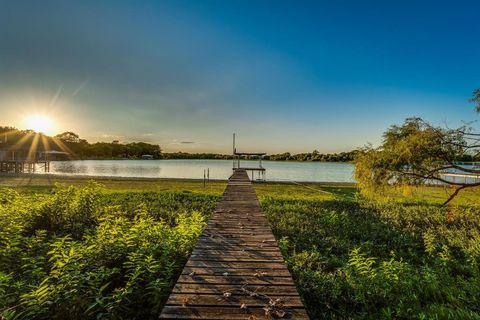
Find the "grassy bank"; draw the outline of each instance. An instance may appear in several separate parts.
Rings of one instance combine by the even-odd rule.
[[[158,192],[169,191],[186,191],[199,192],[213,194],[221,194],[226,186],[226,181],[210,181],[204,188],[203,180],[175,179],[127,178],[95,177],[79,176],[44,175],[40,174],[7,175],[0,175],[0,186],[14,188],[23,192],[38,191],[47,191],[52,189],[57,184],[69,186],[84,186],[93,180],[105,186],[105,191],[119,192],[142,191],[154,191]]]
[[[206,194],[221,195],[228,181],[212,180],[204,184],[203,180],[185,179],[120,178],[73,176],[41,175],[32,174],[30,175],[0,175],[0,187],[7,187],[14,188],[24,193],[37,192],[47,192],[53,189],[55,185],[74,186],[80,187],[85,186],[92,180],[105,186],[105,192],[138,192],[143,191],[168,192],[185,191]],[[340,183],[307,183],[303,184],[281,183],[268,182],[255,184],[256,190],[259,196],[275,196],[279,197],[288,196],[294,194],[310,197],[319,197],[327,195],[329,197],[336,194],[353,196],[356,190],[354,184]]]
[[[67,186],[84,186],[93,180],[105,186],[105,192],[134,192],[145,191],[166,192],[185,191],[217,195],[222,195],[227,182],[219,180],[211,180],[204,185],[203,180],[185,179],[124,178],[49,175],[33,174],[29,175],[25,174],[21,175],[0,174],[0,187],[9,187],[24,192],[47,192],[54,188],[56,184]],[[286,182],[255,183],[254,185],[259,198],[271,196],[278,198],[306,198],[324,200],[335,198],[357,200],[355,183],[303,183],[297,184]],[[421,187],[410,187],[392,188],[382,202],[442,204],[452,192],[451,188],[419,186]],[[457,205],[468,205],[475,204],[480,196],[480,188],[473,188],[462,191],[452,204]]]
[[[202,181],[171,179],[96,179],[103,187],[84,178],[25,176],[0,176],[0,312],[5,319],[156,319],[169,292],[227,182],[213,181],[204,187]],[[255,184],[255,188],[312,319],[322,318],[397,319],[476,319],[480,317],[480,221],[478,188],[464,193],[448,208],[439,205],[445,198],[445,189],[437,188],[392,189],[387,202],[375,203],[358,198],[355,186],[340,184],[307,184],[263,183]]]

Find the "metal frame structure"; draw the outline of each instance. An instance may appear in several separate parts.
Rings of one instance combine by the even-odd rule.
[[[236,147],[236,135],[234,132],[233,137],[233,158],[234,156],[232,170],[234,171],[238,169],[242,169],[251,172],[251,181],[266,181],[266,169],[262,165],[262,157],[267,153],[249,152],[237,152]],[[258,167],[242,167],[240,161],[243,156],[251,156],[258,157],[259,163]],[[256,179],[255,177],[255,173],[258,173]]]

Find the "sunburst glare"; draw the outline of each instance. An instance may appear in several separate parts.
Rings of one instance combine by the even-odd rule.
[[[34,114],[36,115],[31,115],[26,118],[25,121],[26,128],[29,129],[33,130],[36,132],[48,134],[52,134],[55,128],[55,123],[52,118],[46,115],[38,114]]]

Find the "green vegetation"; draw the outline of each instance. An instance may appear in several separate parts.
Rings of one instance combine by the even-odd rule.
[[[59,147],[60,147],[60,150],[67,151],[72,158],[87,159],[104,159],[119,158],[134,159],[139,158],[143,155],[151,155],[155,158],[159,158],[161,153],[161,149],[159,145],[151,144],[143,142],[120,143],[117,139],[111,142],[105,142],[89,143],[84,139],[80,139],[78,135],[72,132],[65,132],[55,136],[51,141]]]
[[[50,192],[24,193],[20,194],[12,189],[2,189],[0,195],[0,308],[3,319],[141,319],[156,318],[167,297],[179,271],[186,260],[205,224],[205,220],[214,207],[218,197],[184,192],[140,192],[108,193],[95,183],[82,188],[71,187],[57,187]]]
[[[50,159],[64,160],[69,159],[104,159],[119,158],[134,159],[139,158],[143,155],[148,154],[158,159],[161,153],[161,149],[159,145],[152,144],[141,142],[134,142],[122,144],[118,141],[114,141],[110,143],[104,142],[91,143],[72,132],[65,132],[52,137],[46,135],[42,133],[37,133],[31,130],[19,130],[13,127],[4,127],[0,126],[0,160],[4,157],[10,159],[15,155],[15,159],[23,159],[28,157],[32,157],[31,152],[37,155],[41,153],[52,150],[65,152],[67,155],[58,155],[53,154],[49,155]]]
[[[0,313],[4,319],[152,319],[157,317],[180,270],[224,188],[225,182],[211,182],[203,188],[203,182],[191,180],[119,179],[99,179],[104,187],[81,178],[21,177],[0,177],[0,185],[5,186],[0,192]],[[467,190],[454,200],[450,207],[440,206],[447,194],[443,188],[433,187],[390,188],[388,202],[374,202],[360,198],[352,184],[312,184],[258,183],[255,188],[312,319],[412,319],[478,319],[480,315],[480,226],[477,188]]]
[[[462,190],[480,186],[480,180],[471,178],[480,175],[480,169],[476,166],[465,166],[458,163],[461,161],[480,161],[480,133],[476,132],[470,123],[454,129],[446,127],[435,126],[420,118],[408,118],[401,126],[393,125],[385,131],[381,145],[377,147],[367,146],[357,152],[355,159],[355,178],[363,195],[370,198],[374,198],[392,185],[416,185],[436,183],[454,186],[453,190],[445,202],[446,204],[453,200]],[[480,112],[480,89],[473,91],[473,96],[470,101],[476,104],[475,111]],[[470,180],[455,180],[445,175],[453,173],[465,177],[470,176]]]
[[[95,181],[105,186],[105,192],[118,192],[122,193],[135,191],[176,192],[181,192],[186,191],[200,193],[204,194],[221,195],[223,192],[227,183],[226,181],[209,181],[204,187],[203,180],[175,179],[127,178],[96,177]],[[78,176],[44,175],[39,174],[27,175],[0,175],[0,186],[15,188],[25,193],[38,192],[48,192],[57,184],[82,187],[86,186],[91,181],[91,177]]]
[[[337,199],[318,201],[301,197],[281,200],[266,197],[261,203],[272,225],[275,234],[280,240],[280,246],[310,314],[313,319],[343,319],[347,318],[364,319],[478,319],[480,315],[480,281],[479,265],[480,259],[480,208],[468,207],[447,208],[433,204],[414,204],[410,203],[376,204],[368,202]]]
[[[292,154],[288,152],[279,154],[270,154],[263,157],[264,160],[279,161],[302,161],[325,162],[346,162],[353,161],[353,160],[357,151],[335,153],[323,154],[319,153],[316,149],[313,152],[309,153]],[[217,159],[230,160],[234,158],[233,155],[229,155],[209,153],[194,153],[176,152],[174,153],[162,153],[160,157],[162,159]],[[241,156],[241,159],[248,160],[255,160],[259,158],[256,156]]]
[[[334,153],[322,154],[315,150],[313,152],[309,153],[289,154],[291,153],[274,154],[265,156],[264,159],[267,160],[282,161],[286,160],[297,161],[302,161],[325,162],[346,162],[353,161],[357,152],[357,151]]]

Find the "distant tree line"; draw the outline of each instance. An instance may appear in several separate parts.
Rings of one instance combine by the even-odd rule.
[[[110,142],[102,142],[90,143],[86,140],[80,138],[78,134],[70,131],[64,132],[53,137],[48,136],[29,130],[21,130],[11,127],[0,127],[0,149],[14,149],[18,152],[22,150],[30,150],[33,144],[35,151],[42,152],[48,150],[54,150],[68,152],[68,159],[136,159],[140,158],[144,155],[151,155],[155,159],[208,159],[229,160],[233,159],[233,155],[229,155],[212,153],[191,153],[181,152],[163,153],[159,145],[141,142],[121,143],[117,140]],[[306,153],[292,154],[288,152],[279,154],[270,154],[263,157],[264,160],[280,161],[311,161],[334,162],[348,162],[353,160],[357,151],[323,154],[316,150],[312,152]],[[51,155],[50,159],[66,157],[59,155]],[[257,159],[257,157],[242,156],[241,159]]]
[[[113,159],[118,158],[133,159],[140,158],[144,155],[152,155],[154,159],[159,159],[161,155],[161,149],[159,145],[152,144],[141,142],[134,142],[122,144],[118,141],[90,143],[86,140],[79,137],[79,135],[73,132],[65,132],[52,137],[29,130],[19,130],[13,127],[0,127],[0,149],[14,151],[18,154],[24,153],[24,155],[34,149],[34,154],[52,150],[65,152],[67,155],[50,155],[51,159],[55,158],[82,159]]]
[[[118,158],[133,159],[140,158],[144,155],[149,155],[158,160],[161,156],[161,149],[159,145],[142,142],[121,143],[117,140],[110,142],[102,142],[90,143],[84,139],[80,139],[78,135],[72,132],[65,132],[53,137],[64,143],[76,157],[83,159],[99,159]]]
[[[282,161],[311,161],[334,162],[346,162],[353,161],[356,151],[336,153],[322,154],[315,150],[313,152],[309,153],[292,154],[288,152],[279,154],[264,155],[263,160]],[[229,155],[210,153],[193,153],[178,152],[174,153],[161,153],[161,159],[225,159],[230,160],[234,158],[233,155]],[[256,156],[242,156],[241,159],[249,160],[258,159]]]
[[[335,153],[331,153],[323,154],[316,150],[312,151],[314,152],[308,153],[291,154],[289,153],[276,154],[268,155],[264,156],[264,159],[269,160],[280,161],[284,160],[299,161],[336,162],[346,162],[353,161],[356,153],[356,151],[345,152]]]
[[[229,155],[210,153],[195,153],[177,152],[174,152],[170,153],[162,153],[160,157],[162,159],[207,159],[226,160],[233,159],[233,155]]]

